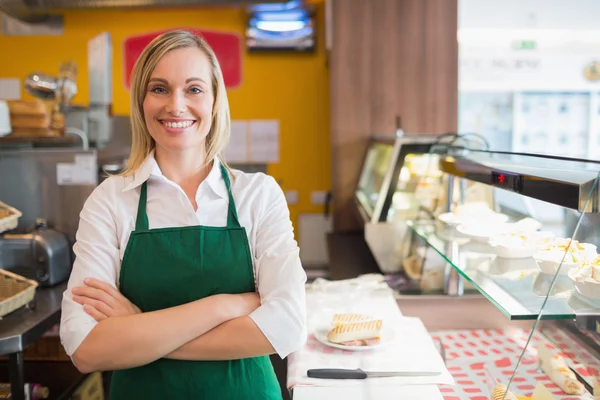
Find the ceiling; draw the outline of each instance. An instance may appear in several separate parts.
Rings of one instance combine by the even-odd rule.
[[[0,0],[0,11],[5,13],[12,17],[22,21],[31,23],[42,22],[52,13],[56,14],[61,11],[76,9],[96,9],[119,8],[146,8],[169,7],[194,6],[222,6],[245,5],[260,3],[269,3],[286,2],[281,0]]]

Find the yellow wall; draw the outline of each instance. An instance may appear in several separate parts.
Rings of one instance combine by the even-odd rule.
[[[315,190],[327,191],[330,187],[329,90],[324,43],[323,15],[324,8],[322,3],[317,6],[318,26],[318,51],[314,54],[277,53],[269,54],[243,54],[242,86],[228,92],[233,119],[276,119],[280,121],[280,163],[269,165],[268,173],[281,183],[284,190],[298,190],[298,205],[290,205],[293,223],[297,226],[297,213],[322,212],[322,206],[311,205],[310,194]],[[245,13],[242,9],[195,8],[183,9],[72,11],[64,12],[64,36],[9,37],[0,35],[0,54],[4,55],[0,67],[0,78],[18,77],[22,80],[29,72],[38,71],[56,75],[61,61],[73,59],[79,67],[78,87],[79,92],[73,101],[78,104],[88,104],[87,63],[87,43],[90,38],[106,30],[111,34],[113,43],[113,85],[114,113],[125,115],[129,113],[129,95],[123,85],[121,42],[130,35],[177,27],[191,27],[244,33]]]

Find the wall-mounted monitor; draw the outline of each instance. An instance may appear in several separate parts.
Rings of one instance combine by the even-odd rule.
[[[256,4],[248,8],[248,20],[246,28],[246,41],[247,49],[252,52],[259,51],[281,51],[310,52],[314,51],[316,45],[314,11],[312,6],[303,4],[302,0],[293,0],[288,2]]]

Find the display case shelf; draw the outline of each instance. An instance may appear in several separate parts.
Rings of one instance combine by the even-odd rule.
[[[600,301],[584,298],[576,291],[570,278],[565,275],[558,275],[545,306],[544,302],[554,276],[541,273],[534,258],[508,259],[498,257],[491,246],[462,237],[453,229],[440,227],[440,224],[432,221],[407,221],[408,225],[413,232],[425,241],[438,253],[463,277],[488,299],[511,320],[535,320],[541,312],[541,319],[575,319],[577,315],[600,316]]]
[[[444,172],[461,178],[518,193],[525,196],[560,206],[588,213],[600,213],[600,187],[596,184],[600,170],[600,164],[592,161],[571,159],[531,154],[517,154],[497,152],[487,152],[474,150],[450,149],[449,154],[440,159],[440,169]]]

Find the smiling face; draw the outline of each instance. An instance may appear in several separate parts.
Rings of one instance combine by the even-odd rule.
[[[166,53],[156,66],[150,77],[143,103],[143,114],[148,131],[156,143],[157,151],[177,152],[188,151],[205,154],[205,140],[211,129],[214,98],[212,87],[212,69],[207,57],[199,48],[189,47],[172,50]]]

